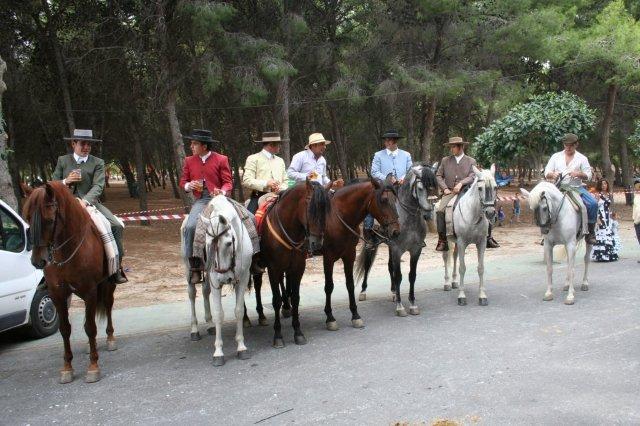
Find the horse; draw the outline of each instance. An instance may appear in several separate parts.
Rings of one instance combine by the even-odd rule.
[[[394,238],[400,233],[400,225],[398,221],[398,214],[395,207],[396,195],[394,187],[387,181],[382,183],[373,178],[364,182],[352,183],[336,191],[331,200],[331,211],[326,226],[322,250],[325,281],[325,292],[326,298],[325,309],[327,329],[331,331],[338,330],[338,324],[332,313],[331,298],[334,286],[333,277],[333,271],[334,263],[340,258],[343,262],[346,285],[349,296],[349,305],[352,316],[352,325],[356,328],[364,328],[364,323],[357,310],[354,292],[354,279],[353,270],[356,257],[356,247],[359,240],[363,239],[357,230],[361,223],[369,213],[381,224],[384,233]]]
[[[402,281],[401,264],[401,257],[406,251],[410,251],[410,265],[409,280],[410,284],[409,297],[410,306],[409,313],[417,316],[420,312],[415,300],[414,289],[417,265],[427,232],[427,221],[431,219],[433,212],[433,204],[431,200],[437,197],[438,186],[433,169],[427,165],[414,165],[408,172],[404,182],[398,189],[398,196],[396,202],[396,208],[399,214],[400,232],[398,236],[388,244],[389,250],[388,268],[391,280],[391,288],[392,298],[396,303],[396,315],[403,317],[407,314],[400,297],[400,286]],[[376,257],[378,245],[371,249],[363,247],[358,257],[357,276],[363,278],[359,300],[366,300],[367,281],[370,270]]]
[[[455,284],[456,272],[456,257],[459,262],[460,283],[459,284],[458,305],[463,306],[467,304],[466,296],[464,290],[464,278],[466,270],[465,257],[466,247],[470,244],[475,244],[478,252],[479,296],[479,305],[488,306],[488,299],[485,292],[484,283],[484,256],[486,248],[486,239],[490,222],[495,219],[496,212],[495,205],[497,194],[497,185],[494,177],[495,173],[495,165],[492,164],[490,170],[480,170],[474,166],[475,179],[468,190],[460,197],[453,210],[453,225],[456,236],[447,236],[450,251],[442,253],[445,270],[445,291],[450,290],[449,281],[449,265],[453,259],[453,288],[458,288]]]
[[[575,259],[577,251],[578,241],[584,236],[579,236],[582,230],[580,213],[574,209],[571,202],[567,201],[567,193],[563,194],[555,185],[549,182],[544,181],[539,183],[529,192],[521,187],[520,192],[529,200],[530,207],[533,211],[536,222],[544,235],[544,257],[546,265],[547,279],[547,289],[543,298],[544,302],[553,300],[552,276],[553,272],[553,249],[555,245],[564,244],[567,254],[568,269],[564,289],[568,293],[564,303],[569,306],[575,304],[574,277]],[[581,291],[589,291],[588,274],[592,245],[587,244],[584,259],[584,272],[582,280]],[[558,180],[562,182],[562,177]]]
[[[253,249],[250,234],[242,223],[233,205],[222,195],[214,196],[209,204],[212,208],[210,216],[203,219],[206,229],[206,243],[205,247],[207,261],[205,269],[213,294],[213,314],[215,325],[215,337],[213,359],[213,366],[223,366],[225,361],[223,349],[221,328],[224,315],[221,302],[221,290],[224,285],[231,285],[235,288],[236,302],[235,309],[236,327],[237,357],[242,360],[250,359],[250,355],[244,343],[243,329],[244,303],[244,296],[250,280],[250,267],[253,255]]]
[[[286,292],[291,299],[291,312],[294,341],[298,346],[308,343],[301,329],[299,318],[299,287],[309,253],[317,252],[321,249],[327,216],[331,209],[331,204],[327,191],[319,183],[308,180],[280,193],[277,200],[266,214],[261,231],[261,259],[266,265],[272,292],[272,303],[275,313],[273,347],[284,348],[284,342],[281,330],[280,314],[283,298],[279,285],[286,273]],[[255,275],[256,293],[259,293],[259,285]]]
[[[59,382],[63,384],[73,381],[74,375],[72,364],[73,356],[70,343],[71,325],[69,321],[69,305],[72,294],[78,295],[85,303],[85,323],[84,328],[89,340],[90,363],[84,381],[91,383],[99,381],[101,377],[98,364],[96,314],[99,318],[107,316],[107,351],[113,351],[117,349],[112,320],[113,295],[116,285],[109,275],[103,242],[98,231],[86,210],[72,195],[68,188],[60,182],[51,182],[34,190],[25,203],[23,215],[30,225],[30,243],[32,247],[31,262],[35,268],[43,269],[49,294],[60,316],[60,331],[64,344],[64,365],[60,372]]]

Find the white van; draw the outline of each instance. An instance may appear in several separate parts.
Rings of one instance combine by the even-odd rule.
[[[42,271],[35,268],[30,262],[31,250],[28,235],[28,224],[4,202],[0,199],[0,332],[24,326],[32,337],[39,338],[49,336],[58,330],[59,318],[54,305],[48,294]]]

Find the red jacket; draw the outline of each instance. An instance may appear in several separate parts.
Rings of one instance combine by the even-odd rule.
[[[210,193],[213,194],[214,189],[221,189],[230,197],[233,186],[233,180],[227,156],[212,151],[204,164],[199,156],[190,156],[185,158],[185,160],[180,181],[180,186],[183,190],[186,183],[194,180],[203,179]],[[199,191],[193,191],[195,198],[199,199],[203,194]]]

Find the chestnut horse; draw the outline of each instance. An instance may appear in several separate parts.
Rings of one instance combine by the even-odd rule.
[[[306,338],[301,330],[298,310],[300,281],[305,270],[308,253],[320,250],[327,216],[331,208],[331,204],[327,191],[318,183],[307,180],[306,183],[300,183],[280,194],[278,199],[265,216],[261,231],[261,250],[260,254],[262,261],[267,267],[272,293],[272,302],[275,314],[273,347],[278,348],[285,347],[281,331],[280,310],[284,297],[291,296],[291,312],[295,343],[299,345],[306,344]],[[253,275],[256,294],[260,291],[261,277]],[[286,294],[281,294],[280,285],[286,273]],[[261,305],[257,308],[261,312]]]
[[[98,231],[86,210],[61,182],[51,182],[34,190],[24,206],[23,215],[30,225],[30,240],[32,247],[31,262],[37,269],[44,269],[44,275],[49,294],[60,316],[60,330],[64,344],[64,365],[60,373],[60,383],[67,383],[73,381],[72,354],[70,340],[71,328],[68,309],[71,295],[75,294],[85,302],[85,331],[89,339],[90,363],[85,378],[86,382],[90,383],[100,381],[100,371],[98,366],[96,314],[107,317],[107,350],[111,351],[117,349],[111,315],[114,298],[115,283],[110,278],[104,252],[104,246]]]
[[[396,194],[393,186],[389,181],[381,182],[373,178],[367,181],[352,183],[336,191],[331,200],[331,211],[326,226],[322,251],[325,280],[325,288],[326,300],[325,309],[327,329],[333,331],[338,329],[337,323],[332,313],[331,297],[334,286],[333,277],[333,271],[334,263],[341,258],[343,262],[346,285],[349,296],[349,306],[351,311],[353,327],[360,328],[364,326],[363,321],[358,313],[354,292],[354,278],[353,269],[356,256],[356,247],[360,239],[359,225],[369,213],[381,224],[383,233],[394,238],[399,234],[400,228],[396,206]]]

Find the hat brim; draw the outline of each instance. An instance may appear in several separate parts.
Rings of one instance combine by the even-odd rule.
[[[453,142],[447,142],[442,145],[444,146],[461,145],[468,145],[471,143],[468,141],[460,141],[462,142],[457,142],[451,143]]]
[[[100,139],[90,138],[86,137],[82,137],[76,136],[78,137],[63,137],[63,140],[72,141],[77,140],[93,142],[102,142],[102,140]]]
[[[305,147],[305,149],[309,148],[311,146],[316,144],[323,143],[326,145],[324,146],[331,144],[331,141],[327,140],[322,140],[320,141],[315,141],[311,143],[308,143]]]
[[[289,139],[281,139],[279,140],[272,141],[260,140],[254,140],[254,143],[261,143],[259,144],[268,143],[281,143],[289,141]]]
[[[406,137],[399,135],[390,135],[386,134],[386,135],[381,136],[381,139],[403,139]]]

